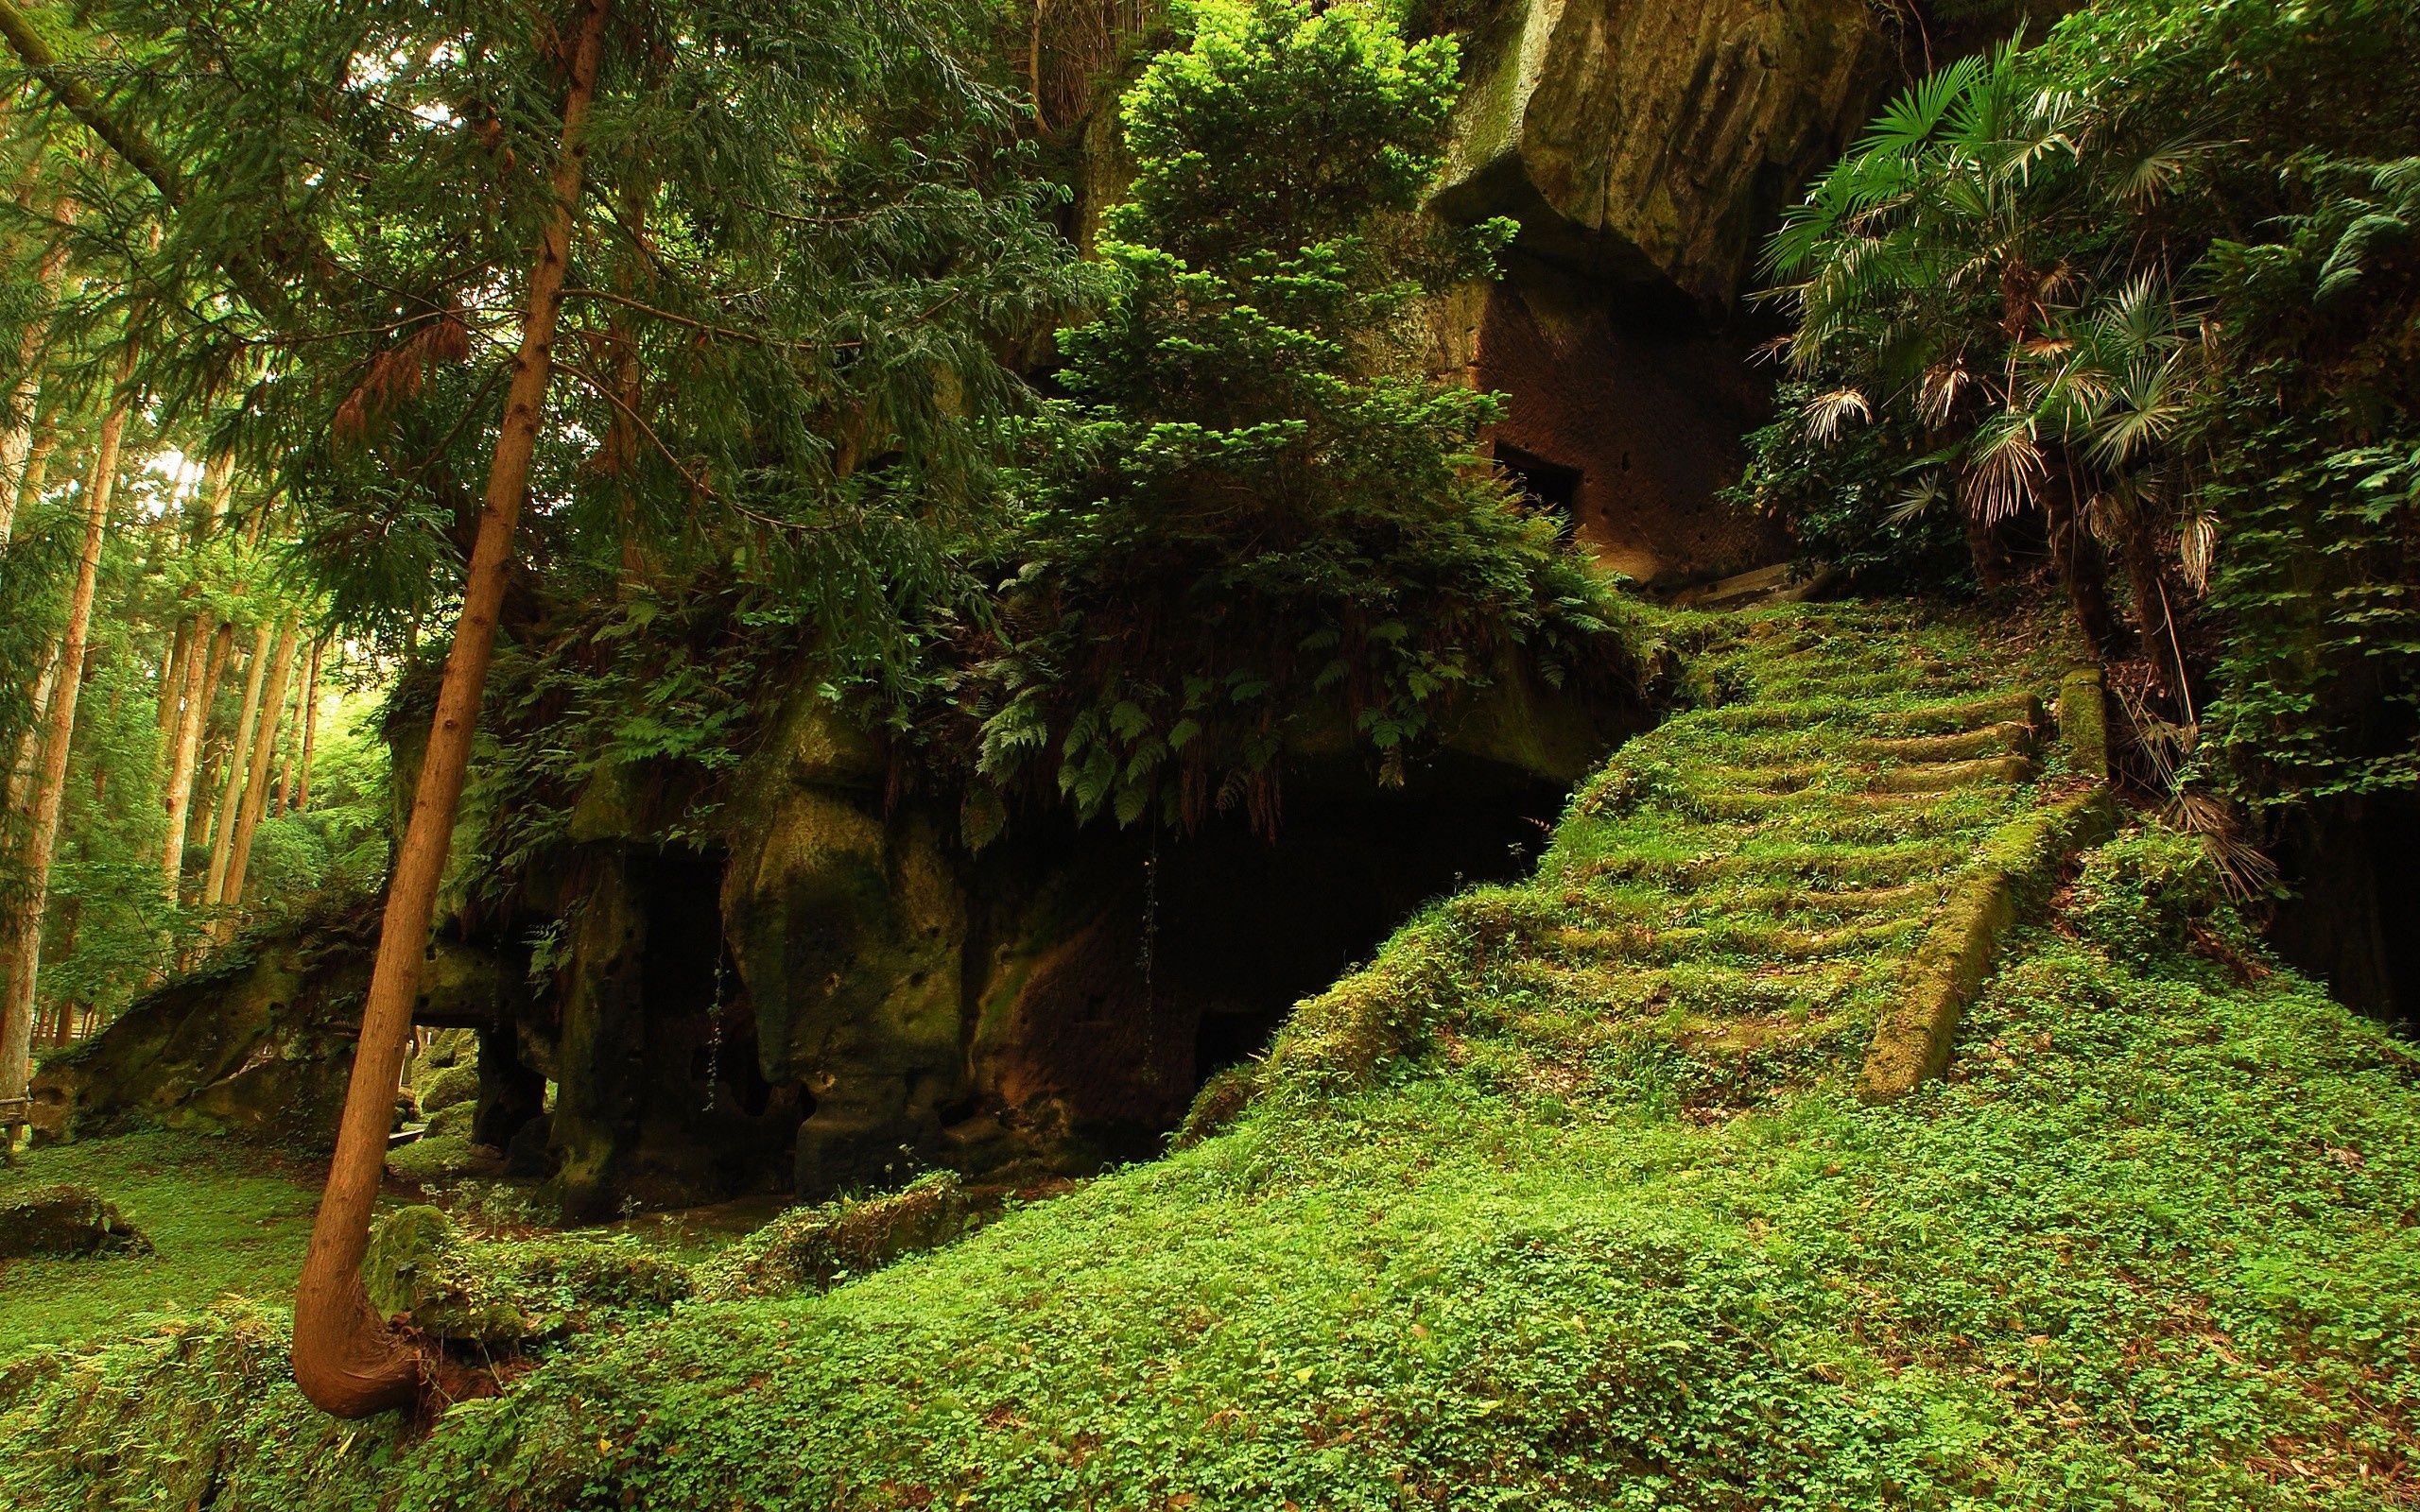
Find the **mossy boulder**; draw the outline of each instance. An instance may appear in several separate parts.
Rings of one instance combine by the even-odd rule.
[[[475,1103],[479,1090],[479,1074],[476,1063],[456,1064],[437,1071],[418,1088],[419,1108],[424,1117],[458,1105]]]
[[[330,906],[268,932],[241,936],[197,970],[140,998],[99,1034],[43,1057],[31,1089],[35,1133],[44,1141],[94,1137],[157,1127],[237,1136],[313,1153],[331,1147],[346,1091],[375,946],[378,901],[365,897]],[[419,1010],[468,1021],[494,1014],[500,970],[486,952],[450,941],[438,946]]]
[[[361,1275],[372,1301],[389,1319],[440,1339],[492,1348],[562,1337],[594,1323],[661,1314],[693,1292],[689,1269],[629,1236],[556,1235],[535,1240],[482,1240],[466,1235],[438,1208],[422,1205],[398,1209],[378,1223],[364,1259]]]
[[[88,1187],[58,1183],[0,1197],[0,1259],[38,1256],[77,1256],[118,1252],[150,1252],[150,1242],[108,1201]]]
[[[792,1211],[729,1247],[700,1269],[698,1293],[705,1300],[726,1300],[823,1289],[847,1275],[873,1270],[903,1255],[931,1249],[962,1236],[998,1212],[1012,1194],[1008,1186],[968,1187],[954,1173],[937,1172],[920,1178],[898,1192],[872,1199],[830,1203]]]

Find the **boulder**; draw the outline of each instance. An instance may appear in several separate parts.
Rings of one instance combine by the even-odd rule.
[[[112,1204],[89,1188],[59,1183],[0,1196],[0,1260],[36,1256],[79,1256],[118,1252],[150,1253],[152,1246]]]
[[[374,950],[378,900],[363,897],[264,933],[243,936],[199,967],[140,998],[98,1035],[43,1057],[32,1084],[32,1121],[38,1138],[52,1141],[161,1127],[235,1135],[314,1153],[331,1147],[347,1087]],[[493,989],[510,974],[475,947],[443,940],[432,947],[431,975],[441,985],[424,995],[424,1004],[442,1018],[493,1011]]]
[[[424,1118],[456,1106],[474,1104],[479,1093],[480,1073],[475,1061],[469,1065],[456,1064],[437,1071],[417,1088],[419,1108]]]

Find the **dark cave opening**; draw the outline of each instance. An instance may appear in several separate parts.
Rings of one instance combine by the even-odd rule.
[[[1196,1091],[1216,1073],[1263,1052],[1292,1007],[1367,961],[1390,935],[1426,903],[1465,885],[1524,876],[1542,849],[1566,797],[1560,785],[1474,772],[1409,790],[1288,795],[1285,821],[1273,842],[1233,823],[1158,844],[1143,924],[1149,937],[1153,994],[1191,1025],[1188,1087]]]
[[[2276,852],[2290,897],[2277,908],[2270,932],[2271,942],[2289,962],[2325,982],[2339,1001],[2408,1035],[2420,1031],[2420,797],[2409,794],[2374,794],[2317,801],[2289,821]]]
[[[1576,527],[1578,507],[1583,475],[1580,469],[1559,464],[1500,439],[1493,444],[1493,456],[1532,508],[1556,516],[1564,538],[1569,539]]]
[[[1331,772],[1329,782],[1289,784],[1275,837],[1255,833],[1240,815],[1221,815],[1191,833],[1063,829],[1046,840],[1032,834],[1021,879],[1083,877],[1081,904],[1021,977],[996,1037],[986,1039],[974,1070],[1002,1119],[1019,1130],[1060,1128],[1095,1161],[1140,1160],[1157,1155],[1210,1076],[1265,1052],[1292,1009],[1369,961],[1389,936],[1427,903],[1468,885],[1524,876],[1546,843],[1567,797],[1564,786],[1492,763],[1449,756],[1415,773],[1401,790]],[[953,1107],[968,1129],[990,1128],[992,1113]]]

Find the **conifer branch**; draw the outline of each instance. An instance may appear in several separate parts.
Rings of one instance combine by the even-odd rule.
[[[141,132],[112,115],[90,91],[61,69],[58,59],[25,12],[9,0],[0,0],[0,33],[30,71],[70,112],[125,162],[153,184],[172,207],[181,207],[187,198],[182,180]]]

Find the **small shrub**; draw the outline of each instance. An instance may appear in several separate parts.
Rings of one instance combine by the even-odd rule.
[[[2145,828],[2086,854],[2068,914],[2081,934],[2124,959],[2139,962],[2186,946],[2195,921],[2206,919],[2224,904],[2223,878],[2201,840],[2163,830]]]

